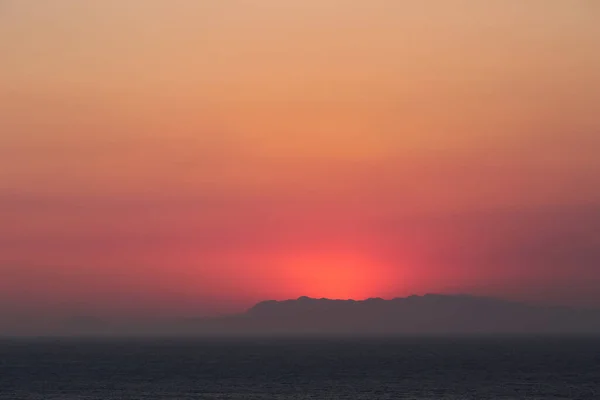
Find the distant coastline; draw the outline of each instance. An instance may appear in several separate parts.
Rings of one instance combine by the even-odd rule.
[[[540,306],[494,298],[460,295],[427,294],[387,300],[379,298],[372,298],[364,300],[344,300],[303,297],[283,301],[271,300],[261,301],[243,313],[216,317],[144,321],[122,321],[118,323],[94,318],[79,317],[60,322],[51,330],[36,332],[34,328],[0,332],[1,336],[158,336],[215,337],[250,336],[332,336],[385,336],[408,335],[412,336],[471,335],[600,335],[600,310],[563,307]]]

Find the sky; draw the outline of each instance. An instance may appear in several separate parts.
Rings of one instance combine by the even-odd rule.
[[[600,65],[600,7],[592,0],[217,0],[52,0],[1,0],[0,5],[0,317],[73,316],[189,316],[241,311],[260,300],[306,296],[341,298],[395,297],[427,293],[468,293],[543,303],[600,306]]]

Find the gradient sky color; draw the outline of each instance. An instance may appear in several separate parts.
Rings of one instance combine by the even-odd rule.
[[[600,305],[600,6],[591,0],[215,0],[52,0],[2,0],[0,8],[0,314],[187,315],[241,310],[259,299],[308,296],[348,298],[387,297],[434,292],[484,294],[539,302]]]

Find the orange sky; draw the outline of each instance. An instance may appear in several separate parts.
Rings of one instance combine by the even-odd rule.
[[[107,0],[91,2],[76,0],[4,0],[0,5],[0,217],[0,300],[18,309],[69,312],[200,313],[243,308],[260,299],[305,295],[338,297],[401,296],[412,293],[461,291],[543,301],[600,303],[592,282],[600,282],[600,185],[600,119],[597,106],[600,102],[600,7],[590,0],[409,0],[218,0]]]

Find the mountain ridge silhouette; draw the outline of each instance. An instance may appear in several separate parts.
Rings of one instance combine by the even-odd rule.
[[[571,308],[563,306],[543,306],[495,298],[466,295],[426,294],[421,296],[415,295],[390,299],[370,298],[365,300],[314,298],[303,296],[296,299],[282,300],[268,300],[259,302],[242,314],[199,320],[200,332],[231,334],[281,334],[285,335],[320,334],[367,335],[444,334],[600,334],[600,310]]]
[[[87,317],[70,318],[50,329],[42,330],[47,335],[120,336],[163,336],[218,337],[324,335],[335,336],[453,335],[533,334],[538,335],[600,335],[600,309],[585,309],[562,306],[549,306],[464,294],[424,294],[390,299],[370,298],[363,300],[315,298],[304,296],[294,299],[260,301],[242,313],[215,317],[198,317],[148,321],[133,320],[118,322]],[[37,334],[41,330],[29,329],[16,334]]]

